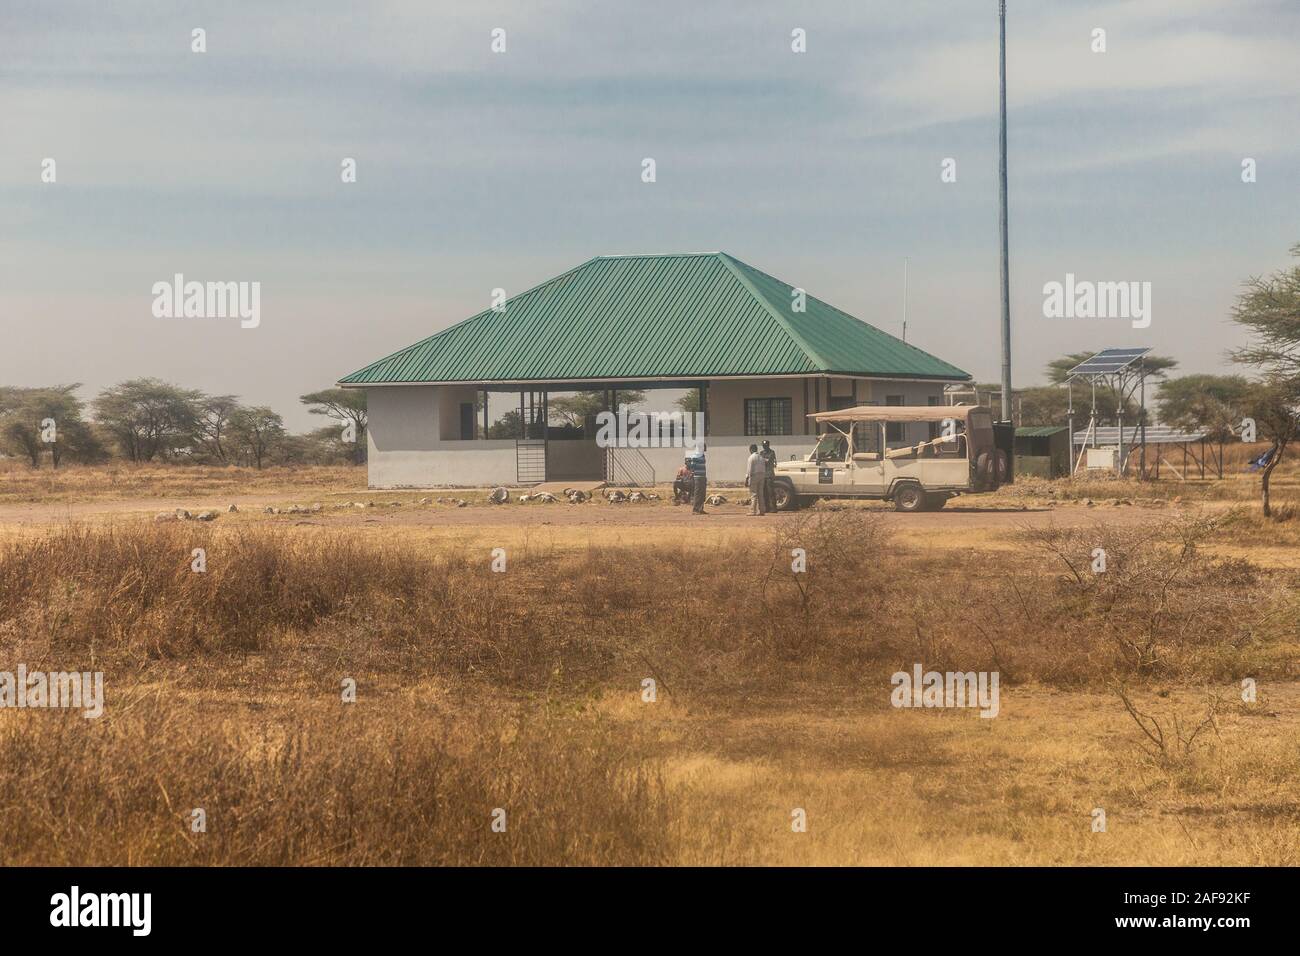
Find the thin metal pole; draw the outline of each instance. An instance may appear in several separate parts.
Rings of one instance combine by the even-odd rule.
[[[1073,450],[1074,444],[1073,440],[1074,432],[1074,416],[1072,382],[1072,377],[1067,380],[1068,407],[1067,412],[1068,448],[1068,458],[1071,465],[1070,472],[1071,479],[1074,474],[1074,459]]]
[[[1000,33],[999,64],[1000,144],[999,172],[1001,275],[1002,420],[1009,420],[1011,416],[1011,366],[1008,229],[1006,77],[1006,0],[999,0],[999,27]]]
[[[1146,454],[1146,447],[1145,372],[1144,359],[1139,358],[1139,382],[1140,394],[1138,411],[1141,436],[1140,467],[1140,473],[1139,480],[1145,480]]]
[[[906,342],[908,307],[908,257],[904,258],[904,288],[903,311],[902,334],[902,341]]]
[[[1116,409],[1118,430],[1118,464],[1117,475],[1123,476],[1126,470],[1125,445],[1123,431],[1125,397],[1121,380],[1117,385],[1111,386],[1116,395],[1117,403]]]

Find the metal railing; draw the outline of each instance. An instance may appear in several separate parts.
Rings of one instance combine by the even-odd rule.
[[[654,485],[656,477],[654,467],[639,448],[611,447],[607,449],[606,470],[606,481],[612,484],[623,484],[635,487],[649,487]]]

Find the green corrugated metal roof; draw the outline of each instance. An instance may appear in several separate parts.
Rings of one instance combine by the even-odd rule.
[[[804,312],[793,311],[792,287],[723,253],[598,257],[508,300],[502,313],[489,309],[343,378],[339,384],[573,382],[834,373],[892,377],[967,380],[969,374],[808,295]]]
[[[1068,426],[1062,425],[1060,426],[1022,426],[1015,429],[1015,437],[1048,437],[1067,430]]]

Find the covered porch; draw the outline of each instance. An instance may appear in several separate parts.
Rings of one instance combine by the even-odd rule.
[[[369,388],[372,485],[380,487],[531,485],[546,481],[598,481],[642,487],[670,481],[688,453],[685,445],[702,430],[711,481],[741,481],[750,444],[768,440],[781,459],[805,456],[815,445],[817,428],[806,415],[861,404],[942,404],[942,382],[893,381],[844,376],[772,376],[698,379],[656,379],[400,385]],[[698,399],[683,404],[679,400],[693,393]]]

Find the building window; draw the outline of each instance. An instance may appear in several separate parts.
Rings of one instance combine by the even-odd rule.
[[[460,403],[460,440],[471,440],[475,438],[475,410],[474,403]]]
[[[886,428],[886,443],[902,443],[904,440],[904,424],[900,422],[888,422]],[[886,395],[885,402],[885,406],[902,406],[905,398],[901,395]]]
[[[744,424],[746,436],[784,435],[792,435],[792,402],[790,398],[759,398],[744,400]]]
[[[942,429],[942,422],[930,422],[928,425],[928,439],[933,440],[939,437]],[[927,397],[927,405],[931,407],[937,407],[943,404],[941,396],[931,395]]]

